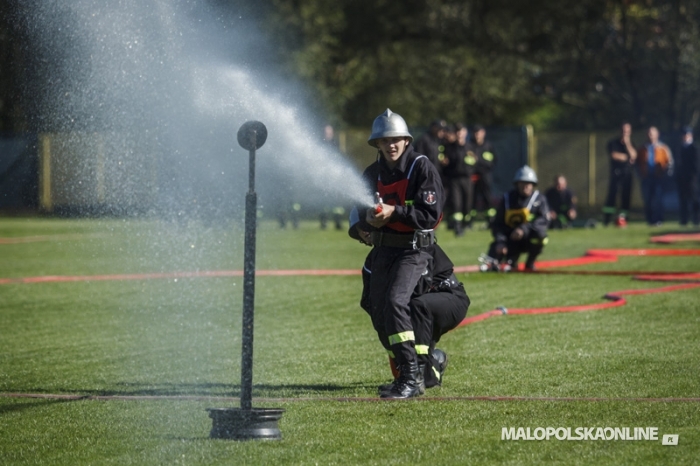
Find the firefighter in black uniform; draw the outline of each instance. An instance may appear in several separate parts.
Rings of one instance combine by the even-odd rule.
[[[470,302],[463,285],[459,282],[454,274],[452,261],[436,243],[425,248],[430,254],[432,259],[416,285],[409,304],[411,319],[415,336],[415,345],[420,371],[424,378],[424,387],[420,387],[421,393],[426,388],[441,385],[448,360],[446,353],[435,346],[443,335],[456,327],[465,318]],[[372,306],[370,300],[371,294],[372,261],[375,254],[369,253],[362,270],[363,290],[360,306],[369,314],[380,341],[389,354],[390,364],[396,381],[398,374],[385,327],[385,317],[382,313],[383,309]],[[349,235],[355,239],[362,241],[355,227],[360,218],[356,209],[351,212]],[[378,387],[380,393],[391,391],[394,383]]]
[[[446,149],[451,135],[451,129],[443,119],[436,119],[431,124],[428,131],[419,138],[413,145],[415,151],[419,154],[426,155],[435,166],[440,176],[445,194],[445,199],[449,201],[447,192],[448,186],[444,169],[447,162],[446,153]],[[452,209],[447,201],[443,207],[444,210]]]
[[[426,155],[439,171],[440,167],[440,155],[444,156],[444,138],[447,125],[445,121],[441,119],[437,119],[432,122],[428,131],[415,142],[414,149],[417,153]]]
[[[446,156],[447,162],[443,169],[448,185],[447,191],[449,198],[449,203],[452,213],[449,219],[450,226],[454,229],[456,236],[463,236],[464,228],[469,226],[471,222],[473,185],[472,180],[476,158],[471,144],[468,140],[468,130],[463,124],[456,124],[457,141],[446,146]]]
[[[525,270],[534,271],[536,257],[540,254],[547,241],[548,207],[546,198],[534,189],[538,182],[537,175],[531,167],[525,165],[516,172],[514,179],[515,189],[505,193],[503,198],[498,207],[492,226],[492,233],[494,240],[490,246],[488,255],[491,260],[491,270],[497,271],[503,267],[507,270],[516,267],[520,254],[528,253]]]
[[[380,395],[385,398],[408,398],[420,395],[423,375],[419,370],[416,349],[416,341],[410,309],[411,297],[424,271],[428,270],[432,256],[426,248],[434,243],[434,229],[440,222],[444,200],[443,188],[436,168],[425,155],[417,154],[411,146],[412,137],[403,118],[388,109],[374,120],[368,144],[379,149],[377,161],[368,167],[362,175],[370,192],[378,192],[381,201],[368,209],[366,205],[357,207],[360,212],[366,209],[365,216],[361,215],[355,228],[362,241],[373,245],[369,304],[373,312],[380,313],[384,316],[388,344],[393,354],[400,375],[390,390]]]
[[[492,193],[492,173],[494,165],[496,162],[496,153],[492,144],[485,139],[486,131],[482,125],[475,125],[473,135],[472,149],[476,160],[475,160],[473,180],[473,204],[474,208],[471,215],[472,219],[475,218],[479,210],[483,213],[489,226],[497,210],[493,209],[491,197]]]

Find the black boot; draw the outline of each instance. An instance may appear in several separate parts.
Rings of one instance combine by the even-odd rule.
[[[425,373],[427,365],[425,362],[418,362],[418,370],[419,378],[418,376],[419,387],[419,391],[421,395],[425,393],[426,386],[425,381]],[[398,378],[393,381],[389,383],[378,386],[378,392],[381,397],[385,392],[390,392],[397,383],[399,379]]]
[[[425,383],[425,372],[428,365],[426,361],[418,361],[418,378],[419,392],[421,395],[425,393],[426,386]]]
[[[378,394],[381,396],[384,392],[388,392],[391,391],[391,390],[398,379],[395,379],[395,380],[389,383],[381,385],[378,388]]]
[[[418,390],[421,395],[425,394],[425,368],[427,367],[426,363],[418,363]],[[384,385],[380,385],[378,390],[379,394],[382,398],[386,398],[383,394],[390,392],[399,381],[399,379],[394,379],[394,381],[390,383],[385,383]]]
[[[434,362],[434,367],[437,371],[439,375],[439,381],[438,385],[442,385],[444,373],[448,364],[448,358],[447,354],[443,351],[436,348],[431,353],[432,358]]]
[[[419,372],[418,362],[414,360],[403,364],[398,367],[399,372],[399,376],[394,383],[390,390],[380,394],[380,398],[403,399],[419,396],[421,394],[420,387],[424,385],[423,374]]]
[[[525,264],[525,271],[531,271],[531,272],[536,270],[535,263],[535,258],[533,257],[528,257],[528,258]]]

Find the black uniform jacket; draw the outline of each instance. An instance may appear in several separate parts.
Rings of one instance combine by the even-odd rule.
[[[552,210],[558,214],[563,214],[567,216],[569,209],[576,209],[575,201],[575,197],[572,191],[567,188],[562,191],[557,190],[555,186],[547,190],[545,194],[549,209]]]
[[[536,189],[530,197],[521,197],[516,190],[511,190],[504,195],[499,204],[492,228],[492,234],[496,242],[507,242],[514,228],[522,228],[525,238],[534,236],[541,238],[546,237],[548,221],[548,205],[545,197]]]
[[[496,154],[493,145],[488,141],[484,141],[483,145],[477,145],[475,142],[472,149],[476,155],[476,159],[475,170],[477,174],[486,175],[491,173],[496,162]]]
[[[438,166],[439,161],[438,156],[441,151],[440,146],[444,144],[438,137],[429,132],[421,137],[414,145],[414,151],[420,154],[425,154],[435,166]]]
[[[457,143],[448,144],[446,147],[446,156],[449,162],[447,166],[443,167],[443,173],[449,178],[455,178],[459,177],[470,176],[473,174],[476,161],[476,156],[471,143],[467,142],[463,147]]]
[[[396,206],[391,219],[390,223],[378,230],[389,233],[407,233],[407,231],[397,231],[391,224],[401,224],[405,229],[418,230],[427,230],[432,229],[439,223],[444,202],[444,189],[436,168],[425,155],[417,154],[409,144],[394,169],[389,169],[381,153],[377,161],[368,167],[362,174],[370,195],[378,191],[378,183],[385,185],[400,184],[406,180],[405,199],[389,198],[383,199],[383,203]],[[364,231],[378,231],[370,225],[365,221],[365,213],[368,206],[356,206],[359,213],[359,227]]]

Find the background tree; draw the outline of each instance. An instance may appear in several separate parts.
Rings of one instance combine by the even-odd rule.
[[[541,128],[583,128],[616,127],[621,119],[630,119],[639,126],[654,123],[668,130],[697,120],[700,41],[697,24],[700,19],[700,5],[690,0],[582,0],[513,2],[505,0],[430,1],[340,0],[331,4],[318,0],[272,0],[269,27],[285,50],[289,69],[303,77],[314,91],[316,109],[335,115],[349,125],[364,125],[387,105],[414,121],[425,122],[439,115],[450,120],[480,121],[490,124],[511,124],[534,123]]]
[[[336,124],[364,126],[388,105],[411,121],[422,125],[439,116],[449,120],[496,125],[534,124],[538,129],[588,129],[617,127],[622,119],[630,120],[637,126],[655,124],[666,130],[697,123],[700,113],[700,2],[693,0],[536,0],[521,2],[503,0],[334,0],[207,0],[222,7],[222,20],[238,26],[242,15],[269,35],[272,48],[266,47],[264,62],[277,63],[290,78],[302,80],[307,90],[306,97],[316,114]],[[11,13],[14,0],[0,0],[0,131],[15,132],[26,130],[32,100],[21,101],[32,58]]]

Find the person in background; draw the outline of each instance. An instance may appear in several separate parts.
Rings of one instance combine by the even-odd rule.
[[[693,142],[693,131],[691,127],[685,127],[683,133],[682,147],[678,158],[677,177],[677,181],[679,200],[679,224],[685,227],[688,223],[690,213],[690,219],[695,226],[700,226],[700,160],[698,152]]]
[[[445,131],[447,128],[447,123],[442,119],[436,119],[431,124],[428,131],[419,138],[414,144],[414,150],[419,154],[426,155],[429,159],[440,172],[441,169],[439,159],[442,153],[444,158],[444,145]]]
[[[341,205],[335,205],[331,208],[324,206],[320,214],[320,228],[325,231],[330,216],[332,218],[336,230],[343,230],[343,219],[345,216],[345,208]],[[333,125],[327,124],[324,129],[323,145],[330,150],[335,151],[339,151],[339,145],[335,135]]]
[[[295,230],[299,228],[301,211],[301,203],[293,201],[280,202],[281,209],[277,213],[278,223],[281,229],[286,229],[288,221]]]
[[[450,185],[447,172],[450,161],[448,151],[450,147],[454,146],[457,142],[457,126],[451,124],[446,126],[443,133],[444,137],[442,143],[439,147],[439,151],[437,162],[437,167],[443,187],[445,198],[445,203],[443,207],[443,212],[449,219],[454,211],[454,207],[450,193]],[[448,228],[452,228],[453,224],[448,222]]]
[[[446,163],[443,170],[446,177],[448,201],[451,213],[449,220],[450,226],[458,237],[464,235],[464,230],[471,222],[472,200],[472,182],[471,178],[474,173],[474,166],[476,160],[468,140],[468,131],[465,125],[458,123],[456,127],[456,139],[454,143],[446,145]]]
[[[496,153],[492,144],[486,138],[486,130],[483,125],[478,124],[473,127],[473,133],[472,150],[476,159],[474,167],[474,173],[472,177],[473,185],[473,193],[472,197],[473,205],[471,216],[472,221],[480,212],[485,218],[489,227],[496,212],[492,204],[492,174],[493,168],[497,161]]]
[[[670,148],[659,140],[659,131],[655,126],[651,126],[647,133],[648,139],[647,143],[639,148],[636,160],[638,172],[640,177],[643,197],[646,221],[651,226],[658,226],[662,224],[664,219],[663,192],[666,178],[673,174],[673,158]]]
[[[632,129],[631,124],[627,122],[623,122],[621,126],[621,135],[609,141],[607,145],[607,149],[610,159],[610,169],[608,193],[603,209],[603,222],[604,226],[608,225],[613,217],[617,214],[615,222],[617,226],[623,227],[626,226],[626,219],[630,207],[630,203],[632,186],[632,173],[634,164],[637,156],[637,152],[631,140]],[[619,189],[621,200],[621,208],[618,214],[616,209],[617,195]]]
[[[550,187],[545,193],[549,209],[549,229],[553,228],[560,229],[569,227],[572,221],[576,219],[577,214],[576,207],[577,200],[575,195],[567,186],[567,180],[563,174],[558,174],[554,180],[554,186]]]
[[[524,253],[528,253],[525,265],[525,271],[535,271],[535,259],[542,251],[547,242],[548,208],[546,198],[535,189],[538,179],[534,170],[526,165],[517,170],[513,180],[514,189],[504,194],[503,198],[498,207],[492,225],[493,241],[490,246],[487,258],[488,268],[481,270],[490,271],[507,271],[517,267],[519,256]]]

